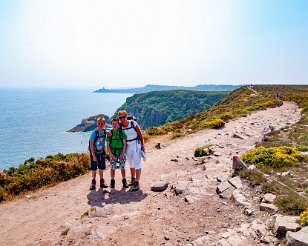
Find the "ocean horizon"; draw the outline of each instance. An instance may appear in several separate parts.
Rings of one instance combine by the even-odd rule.
[[[0,95],[0,135],[0,170],[8,169],[10,167],[17,167],[26,160],[32,157],[36,159],[59,153],[79,153],[87,150],[88,144],[89,133],[71,133],[65,132],[80,123],[82,119],[93,115],[102,114],[112,116],[131,94],[123,94],[93,93],[93,90],[87,89],[8,89],[0,88]]]

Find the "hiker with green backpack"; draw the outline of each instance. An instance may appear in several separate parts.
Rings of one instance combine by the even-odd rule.
[[[127,137],[125,133],[122,129],[122,127],[119,127],[119,120],[116,118],[112,118],[111,122],[112,128],[106,139],[107,143],[107,149],[110,156],[111,172],[110,170],[111,177],[111,181],[110,188],[115,188],[115,170],[119,168],[121,171],[123,188],[128,188],[126,179],[125,164],[126,158],[125,154],[126,150],[126,143]]]

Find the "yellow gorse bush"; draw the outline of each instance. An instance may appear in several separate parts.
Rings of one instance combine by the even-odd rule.
[[[306,210],[300,214],[300,216],[297,220],[298,223],[302,226],[308,226],[308,208],[306,208]]]
[[[297,166],[300,164],[304,157],[299,151],[294,148],[286,146],[278,147],[270,147],[268,148],[261,146],[246,152],[245,154],[241,156],[241,159],[245,162],[250,165],[254,164],[255,165],[263,165],[268,166],[274,168],[288,167]]]

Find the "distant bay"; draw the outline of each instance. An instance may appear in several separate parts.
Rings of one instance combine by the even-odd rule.
[[[67,153],[82,152],[87,149],[89,133],[66,133],[67,130],[80,123],[82,118],[86,118],[90,116],[102,113],[111,116],[125,101],[130,94],[108,94],[92,93],[92,90],[79,89],[0,89],[0,170],[6,169],[11,166],[17,166],[32,157],[37,158],[58,153]]]

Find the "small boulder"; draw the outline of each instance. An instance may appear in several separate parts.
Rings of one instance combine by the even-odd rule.
[[[185,197],[185,201],[189,203],[190,204],[191,204],[198,200],[199,199],[193,196],[188,195],[186,196]]]
[[[250,165],[247,169],[249,170],[247,171],[251,171],[250,172],[256,169],[256,166],[255,165]]]
[[[287,240],[287,245],[292,246],[308,246],[308,226],[305,227],[300,230],[301,231],[295,232],[287,232],[286,236]]]
[[[277,215],[275,223],[275,229],[277,238],[278,237],[285,237],[287,231],[296,232],[300,230],[301,228],[301,227],[296,221],[297,217],[295,216],[285,216]]]
[[[262,211],[266,211],[271,213],[274,214],[278,211],[278,209],[275,205],[266,203],[261,203],[260,206],[260,210]]]
[[[232,194],[235,189],[235,188],[231,186],[231,187],[225,190],[221,193],[219,195],[220,198],[225,198],[230,199],[232,198]]]
[[[290,175],[290,173],[292,172],[289,171],[281,173],[281,177],[282,175],[283,177],[286,176]]]
[[[232,197],[237,205],[245,207],[250,207],[251,205],[251,203],[238,191],[240,190],[235,189],[232,194]]]
[[[240,177],[238,176],[236,176],[228,180],[229,183],[237,189],[241,188],[242,187],[242,183]]]
[[[276,195],[270,194],[272,193],[269,193],[265,194],[262,200],[262,202],[266,203],[270,203],[273,204],[275,199],[276,199]]]
[[[232,186],[228,181],[226,181],[218,185],[216,190],[217,194],[221,193],[226,190]]]
[[[155,183],[151,186],[151,190],[153,191],[157,191],[160,192],[166,190],[166,189],[168,186],[168,182],[163,181],[159,181]]]
[[[111,215],[113,215],[113,209],[112,205],[108,205],[110,204],[107,205],[103,207],[94,207],[90,209],[89,216],[87,216],[91,218],[96,217],[105,217],[105,218]]]
[[[187,181],[178,181],[177,184],[173,185],[173,187],[172,187],[176,195],[177,195],[181,194],[185,192],[186,189],[187,191],[188,184],[191,182]]]

